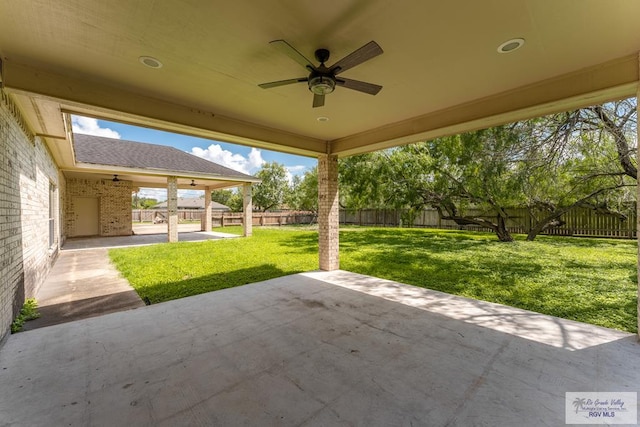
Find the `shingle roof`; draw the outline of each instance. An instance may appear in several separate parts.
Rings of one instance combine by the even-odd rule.
[[[136,142],[97,136],[74,133],[73,139],[76,161],[84,163],[113,166],[181,172],[194,172],[230,178],[255,178],[251,176],[217,164],[172,147],[160,145]]]
[[[204,209],[205,205],[204,198],[184,197],[178,197],[177,202],[178,208],[193,209]],[[214,210],[231,210],[228,206],[222,204],[214,201],[211,201],[211,208]],[[167,209],[167,201],[156,204],[151,209]]]

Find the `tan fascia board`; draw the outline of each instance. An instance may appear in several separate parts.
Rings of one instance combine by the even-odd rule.
[[[196,190],[200,190],[204,191],[208,186],[211,191],[221,190],[224,189],[237,188],[242,187],[243,183],[221,183],[218,182],[214,183],[197,184],[196,186],[191,186],[190,184],[186,184],[178,185],[178,189]],[[143,180],[135,179],[131,180],[133,187],[142,188],[166,188],[166,183],[162,184],[153,182],[148,182]]]
[[[42,97],[59,102],[63,113],[83,115],[169,131],[226,142],[313,157],[327,152],[327,142],[319,139],[308,137],[222,116],[214,113],[138,94],[99,82],[91,81],[75,77],[69,77],[27,65],[16,63],[5,59],[3,63],[3,86],[7,92]]]
[[[76,163],[74,168],[64,168],[63,170],[78,172],[106,174],[111,174],[162,177],[174,176],[179,178],[212,180],[239,183],[260,183],[261,179],[253,177],[239,178],[241,177],[230,177],[222,175],[217,175],[205,174],[198,172],[173,171],[157,169],[145,169],[105,165],[101,165],[79,162]]]
[[[638,55],[631,55],[619,59],[499,94],[374,129],[330,142],[330,152],[343,157],[378,150],[491,127],[610,101],[635,96],[638,86],[639,74]]]
[[[213,191],[218,190],[236,188],[241,186],[243,184],[239,183],[237,184],[231,184],[233,185],[225,184],[203,185],[202,187],[209,187],[209,190]]]

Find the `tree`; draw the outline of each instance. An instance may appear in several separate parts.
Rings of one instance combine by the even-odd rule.
[[[236,191],[231,196],[228,201],[227,207],[228,206],[231,210],[233,212],[242,212],[244,207],[243,195],[240,192]]]
[[[512,127],[504,126],[485,130],[447,137],[386,151],[359,156],[343,163],[341,170],[342,183],[347,187],[347,201],[358,208],[373,201],[379,207],[409,208],[409,222],[413,214],[429,205],[437,210],[442,219],[451,220],[460,225],[476,225],[492,229],[501,241],[513,240],[506,226],[508,217],[505,207],[518,203],[523,198],[516,184],[523,179],[516,165],[519,153],[515,142],[519,135]],[[471,214],[470,208],[483,210],[481,215]]]
[[[586,207],[606,215],[613,215],[623,220],[627,217],[621,212],[635,200],[635,194],[629,191],[629,187],[635,187],[637,175],[635,129],[637,123],[635,100],[624,100],[562,113],[526,122],[529,126],[528,138],[531,142],[528,164],[528,176],[525,191],[528,197],[527,204],[533,222],[526,239],[533,241],[538,234],[552,227],[563,225],[562,216],[575,207]]]
[[[606,132],[612,137],[615,144],[618,161],[625,174],[637,181],[637,166],[636,162],[637,142],[635,139],[637,124],[637,118],[636,97],[623,100],[602,105],[598,105],[582,110],[591,114],[597,118],[594,124],[589,118],[587,113],[583,119],[584,124],[593,124],[593,130],[599,133],[602,139],[602,133]]]
[[[340,205],[344,208],[354,210],[366,208],[383,208],[389,205],[387,186],[393,176],[388,167],[388,157],[392,150],[386,150],[339,159],[339,169]]]
[[[314,168],[306,172],[301,179],[299,176],[294,176],[290,191],[287,197],[286,202],[290,208],[298,210],[317,212],[318,208],[318,184],[317,167]]]
[[[264,212],[271,209],[275,209],[282,205],[286,194],[288,190],[287,172],[284,166],[276,162],[268,162],[263,165],[261,170],[257,172],[256,176],[262,180],[261,183],[254,185],[253,198],[254,203],[257,209]]]
[[[138,197],[138,193],[136,192],[137,193],[132,193],[134,194],[132,198],[132,209],[148,209],[156,205],[158,202],[157,200],[152,198]]]
[[[407,220],[411,220],[412,214],[428,206],[435,208],[442,219],[451,220],[460,225],[476,225],[492,229],[501,241],[513,240],[507,229],[507,222],[516,223],[521,219],[509,217],[507,207],[527,206],[532,223],[519,224],[529,229],[527,239],[532,240],[541,232],[564,224],[562,216],[575,207],[587,207],[603,214],[625,219],[624,209],[632,205],[637,174],[635,130],[636,126],[635,101],[626,100],[524,121],[379,152],[371,153],[342,160],[340,166],[341,199],[344,206],[356,209],[367,207],[385,208],[390,206],[408,209]]]
[[[508,242],[514,240],[507,228],[508,214],[506,208],[520,203],[523,199],[521,184],[524,178],[523,170],[517,166],[522,154],[518,130],[513,126],[500,126],[489,129],[441,138],[400,148],[391,155],[389,164],[394,165],[394,177],[390,197],[403,200],[415,209],[423,209],[426,205],[435,208],[442,219],[454,221],[458,225],[475,225],[493,230],[500,241]],[[476,214],[478,208],[482,213]]]
[[[229,189],[223,189],[221,190],[215,190],[211,192],[211,200],[224,205],[229,206],[231,199],[236,191]]]
[[[211,192],[211,200],[220,203],[230,208],[232,212],[241,212],[243,209],[243,197],[237,189],[225,189],[221,190],[215,190]]]

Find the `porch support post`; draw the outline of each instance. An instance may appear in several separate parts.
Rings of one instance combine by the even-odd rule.
[[[201,223],[201,231],[212,231],[212,216],[211,189],[207,186],[204,191],[205,208],[203,213],[204,217]]]
[[[178,242],[178,226],[177,203],[177,190],[178,188],[177,177],[171,176],[167,178],[167,207],[168,239],[169,242]]]
[[[242,188],[243,194],[243,236],[248,237],[252,235],[253,210],[252,205],[252,183],[244,183]]]
[[[338,186],[338,159],[337,155],[325,154],[318,157],[318,215],[319,237],[319,266],[321,270],[329,271],[339,269],[339,209]]]
[[[636,227],[636,240],[640,241],[639,237],[640,235],[640,185],[637,185],[637,210],[636,214],[637,218]],[[637,303],[638,319],[637,323],[638,329],[637,335],[640,342],[640,275],[638,275],[638,284]],[[640,84],[637,89],[636,99],[637,111],[637,117],[640,117],[640,105],[637,104],[640,100]],[[639,166],[640,164],[638,161],[640,161],[640,149],[638,149],[636,155],[636,161]],[[637,271],[640,272],[640,249],[638,252],[638,258]],[[640,143],[640,128],[636,125],[637,138]],[[638,62],[640,67],[640,52],[638,55]],[[640,69],[638,79],[640,80]]]

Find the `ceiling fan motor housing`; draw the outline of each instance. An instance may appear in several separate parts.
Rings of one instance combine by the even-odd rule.
[[[321,49],[317,49],[315,52],[315,57],[318,62],[323,65],[329,58],[330,56],[330,51],[326,49],[322,48]]]

